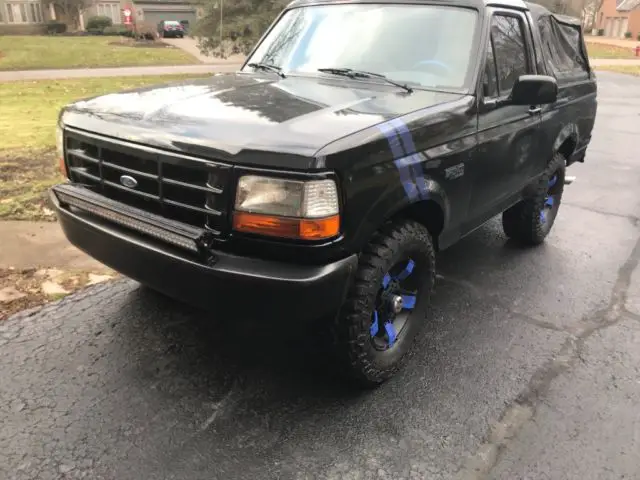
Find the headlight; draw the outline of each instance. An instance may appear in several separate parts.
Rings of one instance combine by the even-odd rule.
[[[332,180],[295,181],[252,175],[239,178],[235,205],[234,228],[239,231],[283,237],[315,240],[333,237],[339,232],[339,203],[336,183]]]
[[[63,128],[59,125],[57,125],[56,130],[56,154],[58,161],[59,168],[62,175],[67,178],[68,174],[65,163],[64,154],[64,137]]]

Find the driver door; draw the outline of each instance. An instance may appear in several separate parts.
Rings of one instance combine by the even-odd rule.
[[[469,219],[474,223],[482,223],[505,209],[520,197],[525,186],[532,180],[539,168],[541,157],[539,153],[541,117],[539,106],[522,106],[509,104],[509,96],[516,79],[521,75],[535,73],[530,32],[526,17],[518,12],[495,9],[492,14],[490,33],[486,48],[486,61],[478,98],[478,145],[474,169],[476,173],[471,198]]]

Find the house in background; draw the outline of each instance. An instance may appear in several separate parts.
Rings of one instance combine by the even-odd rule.
[[[632,40],[638,40],[640,33],[640,0],[603,0],[600,8],[597,14],[597,29],[604,29],[604,35],[608,37],[619,38],[624,38],[626,32],[631,32]]]
[[[49,8],[42,4],[40,0],[0,0],[0,34],[34,34],[43,33],[45,29],[43,24],[51,19]]]
[[[134,8],[137,20],[156,25],[163,20],[167,20],[188,21],[191,29],[195,25],[199,13],[194,5],[182,0],[143,0],[136,2]]]
[[[163,20],[175,20],[179,21],[183,20],[188,21],[190,26],[193,27],[198,17],[196,7],[184,0],[145,0],[137,2],[123,0],[115,2],[105,2],[104,0],[95,2],[85,11],[83,16],[85,21],[90,17],[96,15],[103,15],[111,18],[114,25],[121,24],[123,20],[122,12],[125,8],[129,8],[133,9],[135,21],[156,25]]]
[[[132,7],[136,21],[157,25],[162,20],[186,20],[192,28],[198,17],[198,11],[194,5],[184,0],[145,0],[138,3],[122,0],[114,1],[94,0],[82,14],[80,20],[80,29],[83,30],[87,19],[96,15],[103,15],[111,18],[115,26],[124,22],[122,12],[125,7]],[[52,4],[46,4],[39,0],[0,0],[0,34],[41,34],[46,32],[46,22],[60,18]]]

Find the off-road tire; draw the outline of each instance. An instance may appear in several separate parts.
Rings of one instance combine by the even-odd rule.
[[[435,281],[435,252],[431,236],[425,227],[414,221],[404,221],[394,224],[388,224],[375,235],[360,255],[358,267],[346,298],[334,323],[334,347],[339,368],[351,378],[356,380],[362,387],[371,388],[381,384],[392,376],[402,367],[418,333],[425,322],[428,305]],[[408,318],[404,332],[390,349],[385,351],[376,350],[371,342],[370,329],[375,301],[384,276],[392,266],[409,254],[416,264],[416,284],[419,284],[416,306]]]
[[[520,244],[532,246],[541,244],[548,235],[555,221],[561,202],[564,186],[566,162],[564,155],[556,153],[534,187],[531,195],[502,213],[502,224],[505,235]],[[549,188],[549,182],[555,174],[557,179],[552,191],[554,196],[554,206],[551,214],[543,223],[540,213],[544,206]]]

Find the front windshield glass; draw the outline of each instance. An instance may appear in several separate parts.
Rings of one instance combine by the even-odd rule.
[[[382,74],[395,81],[408,82],[417,86],[457,89],[464,88],[472,50],[478,12],[470,9],[428,5],[346,4],[299,7],[289,10],[273,28],[248,61],[248,63],[263,63],[280,67],[284,73],[303,72],[316,74],[320,68],[349,68]],[[252,71],[251,67],[245,67],[245,71]]]

